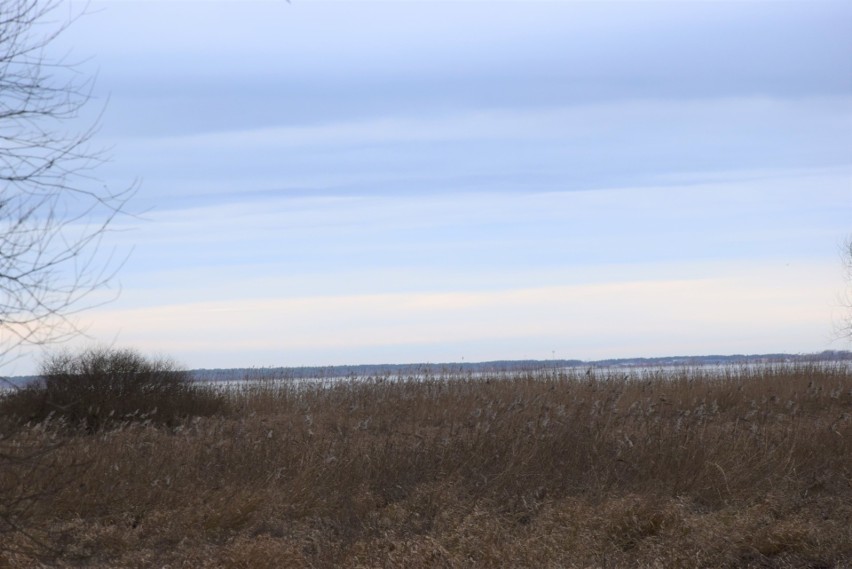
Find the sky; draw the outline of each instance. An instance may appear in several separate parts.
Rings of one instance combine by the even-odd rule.
[[[813,1],[708,2],[260,1],[95,1],[54,46],[81,58],[80,70],[98,75],[86,121],[101,113],[97,140],[112,156],[96,173],[112,189],[140,183],[130,207],[141,215],[118,219],[101,246],[124,260],[112,290],[99,291],[93,301],[110,300],[76,317],[85,334],[73,344],[105,343],[173,357],[190,368],[243,367],[657,356],[821,351],[851,347],[832,333],[843,312],[838,299],[845,286],[838,247],[852,232],[852,3]],[[5,371],[26,374],[39,356],[35,350]]]

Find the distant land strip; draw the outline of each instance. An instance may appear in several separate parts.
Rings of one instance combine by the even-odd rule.
[[[526,360],[501,360],[480,362],[386,364],[280,367],[262,367],[219,369],[195,369],[190,372],[195,381],[233,381],[259,379],[297,379],[392,376],[396,377],[468,373],[535,371],[552,368],[618,368],[688,366],[792,363],[841,362],[852,361],[852,351],[836,350],[827,350],[818,353],[806,354],[752,354],[620,358],[589,361],[576,359]]]
[[[282,380],[291,379],[356,378],[390,376],[399,377],[450,374],[538,371],[548,369],[579,368],[606,369],[619,368],[647,368],[679,366],[736,365],[852,362],[852,351],[840,350],[828,350],[817,353],[807,354],[788,354],[784,353],[620,358],[596,360],[562,359],[538,360],[502,360],[479,362],[338,365],[328,366],[264,367],[196,369],[189,370],[190,377],[195,381],[238,381],[263,379]],[[39,377],[34,375],[22,376],[0,377],[5,385],[0,385],[0,391],[11,385],[23,386]]]

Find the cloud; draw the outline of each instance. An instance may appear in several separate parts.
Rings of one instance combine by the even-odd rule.
[[[847,149],[852,143],[851,100],[847,98],[780,100],[759,98],[681,101],[653,100],[535,109],[496,109],[328,122],[309,126],[282,125],[188,135],[134,138],[116,142],[119,168],[147,172],[139,198],[147,207],[182,207],[226,201],[258,199],[264,192],[291,195],[367,196],[510,191],[532,193],[656,184],[697,172],[811,169],[848,165]]]
[[[744,89],[842,91],[849,81],[832,73],[846,62],[852,42],[847,37],[850,8],[846,2],[771,2],[749,3],[711,2],[606,3],[570,2],[507,3],[445,2],[267,2],[164,2],[94,2],[94,15],[81,21],[70,39],[107,59],[136,63],[121,74],[156,73],[186,86],[189,69],[196,79],[213,76],[237,78],[244,88],[248,76],[264,74],[291,78],[291,83],[333,76],[371,82],[389,77],[422,78],[498,75],[513,78],[557,77],[629,87],[628,99],[643,89],[675,88],[672,78],[688,89],[697,84],[718,94],[742,94]],[[111,49],[97,49],[100,42]]]
[[[850,123],[848,116],[852,100],[846,96],[788,100],[764,97],[719,98],[691,100],[651,99],[522,108],[488,108],[413,116],[395,114],[392,110],[385,116],[345,121],[322,121],[309,125],[286,125],[173,136],[135,139],[136,143],[149,143],[169,152],[175,149],[266,148],[344,147],[419,142],[437,142],[475,140],[508,140],[520,143],[526,140],[607,139],[611,135],[654,136],[651,126],[667,131],[688,131],[698,126],[705,127],[704,137],[731,134],[725,123],[744,123],[763,128],[802,128],[835,129],[837,133],[849,135]]]
[[[716,278],[601,282],[592,284],[468,292],[372,294],[243,299],[237,295],[229,300],[157,306],[125,310],[98,310],[91,313],[89,333],[96,337],[109,337],[118,329],[115,339],[150,351],[167,350],[200,366],[193,353],[220,354],[219,360],[233,366],[248,365],[246,354],[276,352],[281,358],[277,364],[346,363],[334,354],[372,353],[376,348],[397,354],[392,361],[410,361],[411,354],[429,354],[430,346],[484,342],[517,342],[518,348],[507,353],[490,352],[490,359],[520,357],[519,349],[544,338],[563,353],[577,349],[605,353],[608,340],[617,344],[627,338],[645,338],[659,343],[643,355],[677,354],[686,340],[728,351],[767,349],[783,350],[795,346],[818,348],[827,334],[831,308],[828,266],[816,265],[796,269],[760,266],[746,272],[730,271]],[[310,361],[309,354],[326,353],[324,359]]]
[[[667,180],[665,185],[615,187],[583,192],[494,192],[420,193],[351,197],[290,197],[274,194],[234,203],[218,203],[152,213],[149,223],[139,225],[137,231],[115,235],[138,245],[128,270],[138,261],[148,270],[193,266],[227,267],[263,263],[271,273],[314,271],[324,266],[333,271],[388,267],[439,267],[445,270],[467,266],[471,270],[502,266],[504,271],[528,270],[538,266],[566,266],[618,262],[688,261],[695,258],[796,257],[806,251],[811,254],[833,247],[824,241],[845,230],[849,213],[849,171],[845,169],[716,174],[717,181],[702,182],[702,173],[694,174],[692,184]]]
[[[112,133],[201,133],[279,125],[303,125],[400,115],[490,108],[533,108],[642,99],[777,98],[848,96],[852,86],[847,67],[852,48],[848,26],[852,13],[849,2],[654,2],[521,2],[488,4],[451,2],[145,2],[93,2],[92,13],[75,24],[64,39],[82,59],[97,54],[98,92],[112,99],[103,128]]]

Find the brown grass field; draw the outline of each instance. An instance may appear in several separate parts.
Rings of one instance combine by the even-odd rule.
[[[705,371],[694,369],[605,378],[555,371],[399,380],[377,378],[322,387],[261,382],[227,394],[227,404],[213,416],[189,418],[175,426],[132,420],[91,434],[58,420],[21,427],[5,423],[0,445],[0,567],[255,568],[278,567],[478,567],[591,568],[673,567],[852,568],[852,373],[846,366],[767,366]]]

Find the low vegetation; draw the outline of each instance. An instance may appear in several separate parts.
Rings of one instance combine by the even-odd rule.
[[[97,429],[67,429],[70,418],[44,418],[8,429],[0,444],[1,456],[30,458],[9,462],[0,475],[4,518],[20,530],[0,534],[0,566],[179,567],[706,567],[839,568],[852,566],[852,374],[846,366],[776,366],[599,375],[552,370],[471,376],[384,378],[326,384],[262,381],[227,390],[227,403],[175,421],[114,421]],[[7,414],[14,396],[2,403]],[[18,504],[12,517],[6,504]]]
[[[223,410],[226,404],[225,397],[192,383],[187,372],[170,360],[148,358],[135,351],[126,349],[92,348],[79,353],[61,352],[47,357],[42,364],[38,380],[32,384],[9,394],[0,401],[0,414],[7,422],[40,424],[48,421],[55,425],[60,422],[70,429],[80,428],[91,432],[135,422],[176,425],[188,417],[213,415]]]

